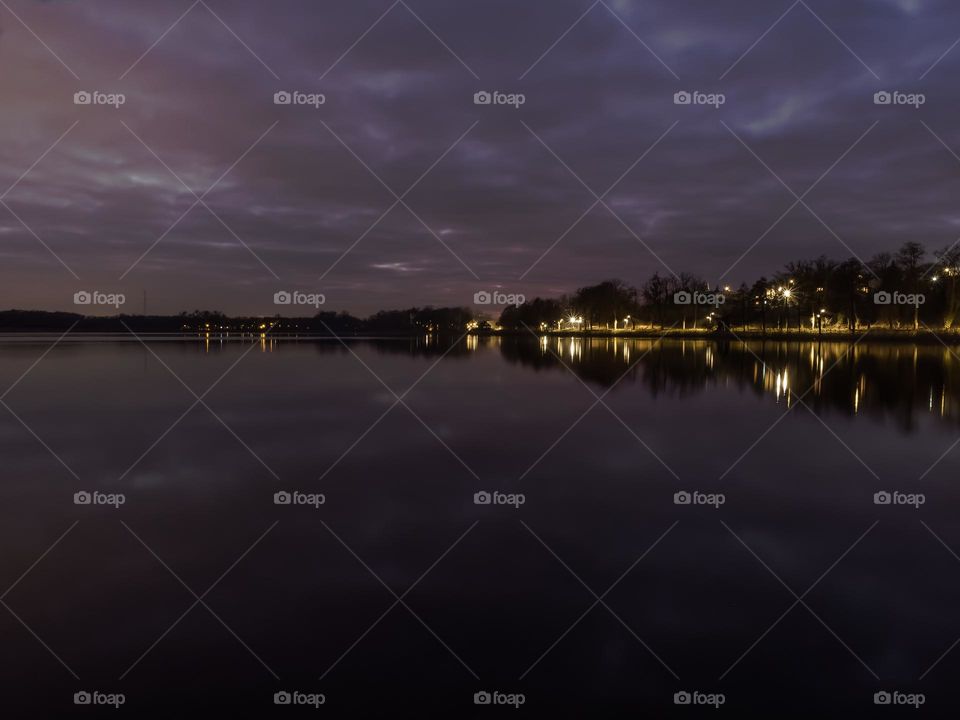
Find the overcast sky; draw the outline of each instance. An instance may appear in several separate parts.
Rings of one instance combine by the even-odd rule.
[[[152,313],[215,308],[231,313],[273,314],[273,292],[290,288],[324,293],[328,308],[364,313],[384,307],[469,304],[478,289],[553,295],[612,276],[637,284],[654,272],[695,272],[714,282],[738,284],[803,256],[870,257],[912,238],[941,249],[960,238],[960,131],[959,127],[960,3],[943,0],[605,0],[223,0],[151,2],[108,0],[3,0],[0,11],[0,308],[73,309],[76,290],[124,291],[137,312],[146,289]],[[524,94],[523,106],[474,104],[476,91]],[[122,106],[74,104],[75,92],[123,93]],[[875,92],[922,93],[924,105],[876,105]],[[323,105],[276,105],[277,91],[324,94]],[[724,94],[722,106],[674,104],[680,91]]]

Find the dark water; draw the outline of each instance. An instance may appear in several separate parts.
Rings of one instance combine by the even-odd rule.
[[[960,429],[960,360],[945,348],[881,345],[546,340],[466,338],[452,347],[440,340],[327,341],[198,342],[62,342],[5,394],[0,411],[0,594],[0,675],[11,714],[74,711],[74,691],[123,692],[126,712],[167,714],[189,708],[247,708],[269,716],[299,709],[273,707],[276,690],[324,693],[322,712],[336,717],[413,716],[473,717],[515,710],[473,705],[478,690],[525,694],[521,713],[602,717],[687,716],[699,709],[673,705],[676,691],[723,693],[727,713],[762,712],[773,716],[898,714],[906,709],[874,707],[874,692],[924,693],[927,713],[955,709],[960,635],[960,501],[957,481]],[[39,341],[0,344],[0,393],[6,390],[50,347]],[[74,492],[123,493],[123,507],[74,505]],[[324,494],[321,507],[273,504],[280,490]],[[724,494],[722,507],[674,504],[678,491]],[[475,492],[523,493],[523,506],[476,505]],[[879,491],[924,494],[922,506],[874,504]]]

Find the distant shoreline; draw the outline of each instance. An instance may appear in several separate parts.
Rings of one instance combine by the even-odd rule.
[[[718,342],[843,342],[852,344],[859,342],[925,345],[960,345],[960,330],[861,328],[856,331],[825,330],[821,333],[808,330],[769,329],[765,332],[757,328],[730,331],[683,329],[659,329],[570,331],[474,330],[461,334],[453,331],[427,332],[356,332],[330,333],[274,331],[222,331],[198,332],[142,331],[133,327],[124,331],[110,331],[75,329],[64,335],[67,329],[45,329],[39,330],[0,328],[0,342],[21,340],[63,338],[64,343],[97,340],[109,342],[148,340],[192,342],[217,341],[254,341],[262,339],[296,341],[329,340],[399,340],[429,337],[440,337],[452,340],[473,337],[530,339],[545,338],[590,340],[595,339],[640,340],[696,340]]]

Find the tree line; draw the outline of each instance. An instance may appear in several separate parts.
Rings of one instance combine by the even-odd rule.
[[[838,261],[825,256],[786,263],[782,270],[736,287],[713,285],[693,273],[654,274],[637,288],[614,278],[558,298],[538,298],[503,309],[497,324],[506,329],[567,330],[659,328],[714,329],[725,327],[790,330],[855,330],[879,325],[892,329],[957,329],[960,325],[960,298],[956,282],[960,279],[960,248],[951,247],[929,254],[922,244],[912,241],[904,243],[895,253],[879,253],[866,262],[854,258]]]

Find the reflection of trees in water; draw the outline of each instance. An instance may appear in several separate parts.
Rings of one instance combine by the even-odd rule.
[[[829,411],[893,418],[904,431],[914,430],[921,412],[948,419],[957,419],[960,390],[960,360],[944,347],[861,343],[853,347],[847,343],[669,340],[598,338],[501,338],[497,339],[503,358],[510,362],[542,370],[568,367],[584,380],[607,388],[623,376],[622,383],[641,382],[654,397],[663,394],[679,397],[703,391],[706,387],[734,383],[737,387],[791,406],[799,398],[819,415]]]

